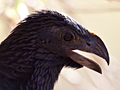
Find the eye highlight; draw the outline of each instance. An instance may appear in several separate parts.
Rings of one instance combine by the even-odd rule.
[[[64,40],[67,41],[71,41],[73,39],[73,35],[69,33],[65,33],[63,37]]]

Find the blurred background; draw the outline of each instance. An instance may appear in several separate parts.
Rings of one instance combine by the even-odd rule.
[[[119,60],[120,60],[120,54],[119,56],[120,50],[120,0],[0,0],[0,42],[2,42],[10,33],[15,26],[17,26],[17,23],[24,19],[28,15],[37,10],[46,9],[56,10],[61,11],[67,14],[73,18],[89,30],[100,36],[105,43],[108,49],[111,56],[113,56]],[[60,79],[55,87],[55,90],[80,90],[75,88],[76,86],[67,81],[61,74]],[[81,89],[84,90],[91,90],[89,89]],[[103,89],[98,89],[101,90]]]

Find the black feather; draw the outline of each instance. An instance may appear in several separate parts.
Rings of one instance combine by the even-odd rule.
[[[82,66],[78,64],[65,55],[62,50],[60,44],[65,42],[61,42],[60,39],[55,36],[53,32],[59,31],[58,36],[59,36],[61,32],[60,33],[59,29],[66,32],[68,29],[68,33],[71,30],[79,32],[79,34],[82,34],[86,32],[79,24],[72,19],[65,15],[58,13],[60,12],[47,10],[43,10],[34,13],[29,16],[18,24],[18,25],[5,40],[1,43],[0,48],[0,90],[52,90],[55,82],[58,78],[58,76],[61,70],[64,66],[75,67],[73,68],[78,68],[82,67]]]

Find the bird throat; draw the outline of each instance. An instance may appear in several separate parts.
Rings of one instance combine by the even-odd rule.
[[[29,84],[29,80],[28,83],[28,87],[29,89],[27,90],[32,90],[30,89],[35,90],[53,90],[54,86],[55,83],[58,78],[60,72],[63,66],[60,65],[60,66],[45,65],[44,64],[44,62],[37,62],[38,66],[36,64],[36,67],[33,74],[32,73],[31,79]],[[44,65],[44,66],[39,65],[42,64]]]

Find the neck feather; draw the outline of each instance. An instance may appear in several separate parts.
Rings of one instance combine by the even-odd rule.
[[[34,66],[36,66],[34,72],[31,77],[31,79],[32,80],[28,81],[28,88],[32,88],[32,90],[53,90],[54,86],[55,83],[58,78],[60,72],[63,67],[63,65],[58,65],[52,64],[55,62],[49,61],[49,63],[48,61],[49,65],[46,64],[46,62],[43,62],[39,61],[35,63],[38,64]],[[42,63],[44,66],[41,66]],[[50,63],[51,62],[51,65]],[[53,66],[54,65],[56,66]]]

